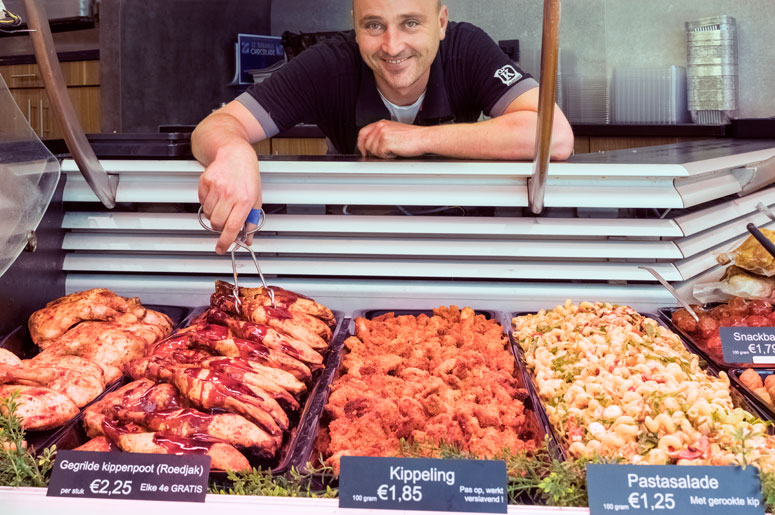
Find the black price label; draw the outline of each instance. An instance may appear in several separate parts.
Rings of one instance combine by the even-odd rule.
[[[75,451],[58,450],[47,493],[48,496],[69,497],[110,498],[144,500],[204,502],[207,491],[210,463],[210,457],[201,455],[168,455]]]
[[[447,460],[416,458],[386,458],[342,456],[339,483],[339,506],[343,508],[354,508],[453,511],[491,513],[506,513],[508,500],[506,468],[504,461],[468,460]]]
[[[725,363],[770,364],[775,364],[775,327],[720,327],[719,331]]]
[[[590,515],[599,515],[625,512],[629,515],[639,515],[656,512],[668,514],[760,515],[764,515],[760,481],[756,469],[750,466],[745,469],[727,466],[620,465],[587,464],[587,483]]]

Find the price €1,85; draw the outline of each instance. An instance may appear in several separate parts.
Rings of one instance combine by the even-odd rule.
[[[405,485],[401,486],[382,484],[377,490],[377,498],[382,501],[405,502],[418,502],[422,500],[422,491],[421,486],[413,486]],[[376,498],[367,496],[355,495],[352,497],[356,501],[364,501],[362,502],[376,501]]]
[[[90,484],[90,490],[92,494],[102,494],[110,496],[119,495],[123,495],[125,496],[130,494],[132,490],[132,480],[115,480],[112,482],[106,479],[95,479]]]
[[[766,356],[775,355],[775,344],[769,343],[753,343],[748,345],[748,351],[753,355]]]
[[[628,498],[628,504],[634,509],[649,509],[654,511],[659,510],[673,510],[676,505],[673,494],[671,493],[654,493],[650,495],[646,493],[632,492]]]

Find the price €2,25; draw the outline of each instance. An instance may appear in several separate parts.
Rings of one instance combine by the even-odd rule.
[[[132,481],[130,480],[122,481],[124,480],[115,480],[112,482],[106,479],[95,479],[90,484],[90,490],[92,494],[105,494],[109,496],[118,495],[129,495],[132,490]]]
[[[748,345],[748,350],[752,355],[767,356],[771,355],[775,355],[775,344],[767,343],[753,343]]]
[[[646,493],[632,492],[628,498],[628,504],[634,509],[649,509],[653,511],[660,510],[673,510],[676,506],[673,494],[671,493],[655,493],[650,495]]]

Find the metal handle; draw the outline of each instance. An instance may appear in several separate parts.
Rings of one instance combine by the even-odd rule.
[[[34,73],[30,73],[26,74],[13,74],[9,77],[11,78],[39,78],[38,74]]]
[[[746,227],[751,234],[774,259],[775,257],[775,245],[752,223],[748,223]]]
[[[685,308],[694,319],[699,323],[699,319],[696,313],[693,309],[664,278],[653,268],[645,266],[640,266],[637,268],[647,271],[656,278],[659,283],[676,299],[681,306]]]
[[[539,214],[543,211],[549,159],[551,148],[551,139],[554,115],[556,78],[558,63],[558,40],[560,20],[560,0],[544,0],[542,44],[541,51],[541,74],[540,78],[535,151],[535,158],[533,174],[529,182],[528,196],[530,209],[533,214]]]
[[[757,210],[766,215],[771,221],[775,222],[775,215],[764,203],[760,202],[755,205]]]
[[[54,113],[62,128],[65,142],[88,185],[106,208],[114,208],[116,203],[116,183],[112,181],[97,158],[86,137],[66,89],[64,78],[58,59],[45,10],[39,0],[25,0],[24,4],[27,15],[28,26],[32,29],[31,36],[34,51],[45,87],[48,93]]]
[[[39,100],[39,124],[40,136],[43,137],[44,129],[43,130],[44,125],[43,118],[43,99]]]

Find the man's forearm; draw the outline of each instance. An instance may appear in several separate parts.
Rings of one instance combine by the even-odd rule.
[[[450,157],[476,159],[533,159],[535,152],[535,137],[537,122],[537,113],[530,111],[519,111],[477,123],[441,125],[423,128],[422,140],[425,153],[433,153]],[[553,126],[551,158],[557,160],[567,159],[573,150],[573,135],[563,117],[556,114]]]
[[[192,150],[194,157],[204,165],[207,166],[214,161],[219,151],[237,146],[250,146],[248,134],[239,122],[233,116],[223,113],[212,113],[196,127],[191,136]]]

